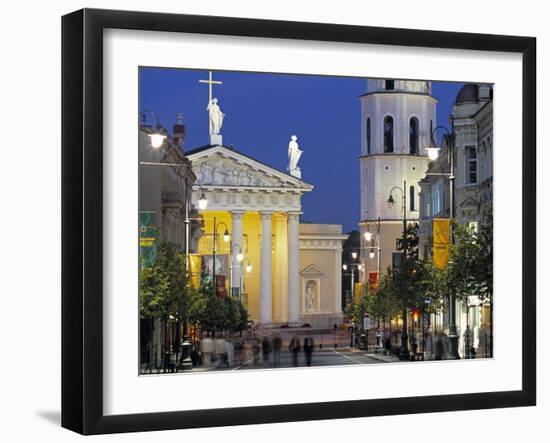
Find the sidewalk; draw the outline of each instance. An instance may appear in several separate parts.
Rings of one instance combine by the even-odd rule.
[[[366,353],[367,356],[372,359],[387,363],[398,362],[400,361],[398,357],[394,356],[390,356],[382,354],[370,353]]]

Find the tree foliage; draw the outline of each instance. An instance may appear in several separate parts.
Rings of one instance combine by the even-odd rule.
[[[237,300],[228,297],[224,299],[217,297],[211,284],[206,284],[197,289],[187,286],[185,272],[185,257],[175,246],[164,241],[158,248],[157,258],[153,266],[144,268],[140,271],[140,313],[143,318],[157,318],[165,320],[171,315],[180,319],[200,324],[205,330],[228,330],[237,331],[245,329],[248,323],[248,313],[243,305]]]
[[[437,285],[437,289],[441,292],[454,295],[459,300],[467,302],[469,296],[476,295],[485,303],[492,301],[493,285],[493,228],[492,217],[489,216],[478,232],[468,226],[455,224],[453,226],[454,241],[451,246],[449,262],[445,269],[433,272],[434,281]]]

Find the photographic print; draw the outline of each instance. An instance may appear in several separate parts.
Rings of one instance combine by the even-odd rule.
[[[418,80],[319,76],[312,75],[139,67],[139,166],[140,342],[139,375],[234,370],[380,364],[399,362],[493,358],[492,196],[493,192],[493,84]]]

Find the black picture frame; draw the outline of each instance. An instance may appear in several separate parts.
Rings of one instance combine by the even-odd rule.
[[[82,434],[95,434],[326,419],[526,406],[536,405],[536,75],[536,38],[524,37],[385,28],[157,13],[84,9],[62,17],[62,426]],[[103,192],[103,111],[103,31],[109,28],[321,41],[361,43],[431,48],[447,48],[518,53],[522,55],[522,160],[523,164],[522,249],[523,254],[521,307],[522,329],[522,389],[515,391],[493,392],[299,404],[291,404],[107,416],[103,412],[102,274],[103,256],[102,196]]]

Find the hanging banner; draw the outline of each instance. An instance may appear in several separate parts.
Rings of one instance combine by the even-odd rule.
[[[156,211],[140,211],[139,216],[139,238],[140,264],[141,268],[150,267],[155,263],[157,252],[157,237],[158,229],[156,225]]]
[[[218,297],[223,299],[227,296],[226,283],[226,279],[225,275],[216,275],[216,294]]]
[[[356,283],[354,284],[354,288],[355,294],[354,292],[355,298],[354,302],[358,302],[360,301],[363,294],[363,284],[361,283]]]
[[[449,259],[450,247],[450,219],[433,219],[433,264],[439,269],[444,269],[447,265]]]
[[[190,283],[192,287],[196,289],[200,287],[201,283],[201,256],[198,254],[189,254],[189,265]]]
[[[378,272],[374,271],[369,271],[368,274],[368,282],[371,289],[376,290],[378,289]]]

